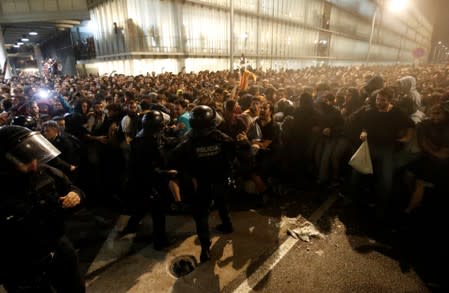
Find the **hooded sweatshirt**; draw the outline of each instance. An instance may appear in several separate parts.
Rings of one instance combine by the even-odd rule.
[[[399,79],[400,85],[402,90],[407,93],[408,97],[412,99],[418,109],[422,107],[422,101],[421,96],[417,90],[416,87],[416,80],[414,77],[410,76],[406,76]]]

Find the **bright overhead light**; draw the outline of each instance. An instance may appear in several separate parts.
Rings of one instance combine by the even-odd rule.
[[[28,35],[34,36],[38,35],[38,33],[33,31],[28,33],[30,34]]]
[[[20,48],[20,45],[14,44],[16,45],[13,45],[14,48]]]
[[[395,12],[399,12],[404,11],[408,4],[408,0],[390,0],[390,2],[388,2],[388,4],[390,11]]]
[[[18,42],[15,44],[20,45],[18,46],[25,44],[22,42]]]
[[[87,29],[90,33],[95,34],[98,32],[98,28],[95,22],[91,20],[87,23]]]
[[[22,38],[21,41],[23,42],[27,42],[30,40],[27,38]]]

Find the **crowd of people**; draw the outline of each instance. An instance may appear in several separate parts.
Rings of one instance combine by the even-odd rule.
[[[47,79],[52,78],[53,78],[58,75],[60,70],[59,69],[60,64],[59,63],[55,58],[48,58],[44,60],[42,60],[42,70],[43,74]]]
[[[348,204],[373,207],[373,219],[382,230],[406,215],[415,226],[424,220],[438,229],[446,228],[443,220],[449,188],[449,67],[441,65],[403,66],[312,67],[299,70],[263,71],[244,66],[236,71],[205,71],[197,73],[169,73],[128,76],[120,74],[82,77],[24,75],[0,82],[0,125],[14,125],[40,132],[62,153],[47,163],[60,170],[86,193],[86,201],[96,204],[115,202],[125,211],[133,215],[125,232],[134,232],[142,216],[148,211],[153,212],[155,248],[161,249],[170,243],[165,237],[165,220],[162,210],[191,211],[194,217],[201,246],[201,261],[210,260],[210,243],[207,216],[212,200],[219,210],[222,223],[216,229],[226,234],[234,231],[227,210],[226,198],[235,188],[258,195],[256,205],[265,205],[275,193],[275,184],[294,184],[298,187],[311,186],[323,194],[337,189]],[[373,168],[373,175],[364,175],[348,167],[348,161],[363,141],[368,141]],[[441,247],[441,253],[447,256],[447,248]]]

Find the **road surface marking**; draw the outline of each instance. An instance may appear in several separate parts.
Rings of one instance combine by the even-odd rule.
[[[299,240],[292,237],[288,237],[268,259],[254,272],[241,284],[232,292],[237,293],[241,293],[252,292],[254,287],[264,278],[295,245]],[[323,215],[334,203],[338,198],[338,194],[333,194],[308,218],[313,224],[320,219]]]

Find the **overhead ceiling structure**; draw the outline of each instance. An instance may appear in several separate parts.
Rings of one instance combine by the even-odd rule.
[[[69,29],[80,24],[81,21],[89,19],[89,12],[86,0],[0,0],[0,25],[4,38],[6,49],[15,45],[21,41],[25,46],[42,43],[51,38],[59,31]]]

